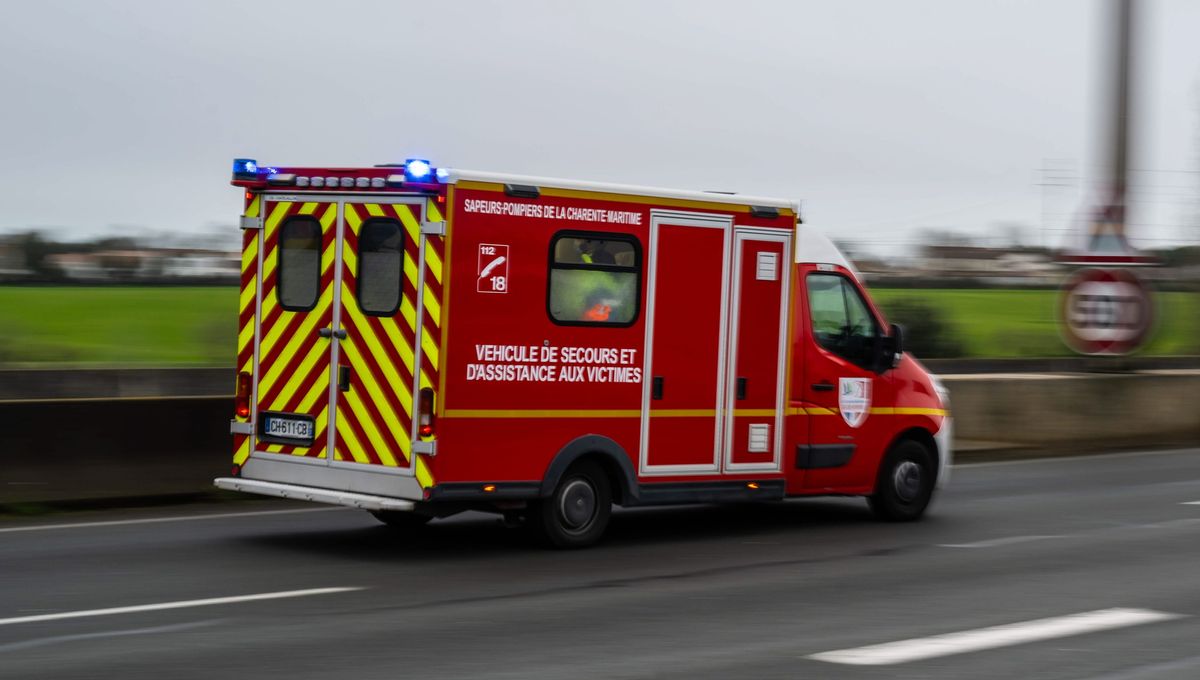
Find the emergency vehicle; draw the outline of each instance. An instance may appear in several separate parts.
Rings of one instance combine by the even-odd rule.
[[[938,380],[903,350],[900,328],[886,324],[849,262],[822,233],[803,224],[793,201],[730,194],[652,188],[438,168],[423,160],[361,168],[268,167],[243,158],[234,162],[233,184],[245,190],[232,475],[214,480],[225,489],[367,509],[387,524],[406,528],[469,509],[499,512],[537,528],[556,546],[584,546],[599,539],[614,506],[761,501],[816,495],[864,495],[878,516],[892,520],[916,520],[947,473],[951,457],[948,395]]]

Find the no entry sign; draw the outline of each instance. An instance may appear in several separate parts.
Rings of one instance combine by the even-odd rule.
[[[1060,323],[1063,339],[1069,347],[1078,353],[1092,355],[1117,355],[1128,354],[1142,345],[1148,337],[1154,321],[1154,307],[1149,289],[1129,270],[1090,268],[1078,271],[1067,280],[1060,295]]]

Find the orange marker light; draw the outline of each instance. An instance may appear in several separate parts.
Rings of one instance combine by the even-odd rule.
[[[482,487],[484,492],[489,493],[496,491],[496,485],[492,484],[487,484]]]
[[[754,490],[756,490],[760,488],[758,483],[756,482],[751,482],[747,483],[747,488]]]

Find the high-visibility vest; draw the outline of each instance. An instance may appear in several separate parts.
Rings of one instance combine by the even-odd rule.
[[[608,321],[611,313],[611,306],[603,303],[597,303],[585,312],[584,316],[584,320],[591,321]]]

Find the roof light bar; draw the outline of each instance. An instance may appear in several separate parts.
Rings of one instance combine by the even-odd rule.
[[[252,159],[235,159],[233,162],[233,179],[257,179],[259,167],[256,160]]]
[[[405,182],[424,183],[432,181],[434,178],[433,168],[428,160],[418,159],[406,159],[404,166],[404,170]]]

